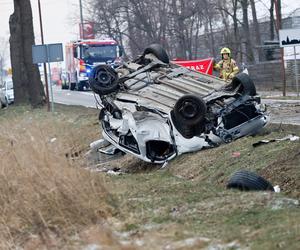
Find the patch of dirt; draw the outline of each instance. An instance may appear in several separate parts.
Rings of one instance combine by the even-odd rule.
[[[299,171],[300,161],[300,149],[293,152],[287,152],[283,158],[279,159],[271,164],[262,169],[259,174],[263,176],[270,181],[274,185],[279,185],[281,190],[282,191],[293,197],[300,198],[300,181],[299,183],[300,175]]]
[[[296,103],[276,103],[268,105],[268,111],[270,112],[271,116],[271,121],[272,123],[276,123],[291,124],[300,125],[300,104]]]

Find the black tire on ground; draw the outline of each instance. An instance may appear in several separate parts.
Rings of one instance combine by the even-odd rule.
[[[239,73],[233,78],[231,84],[230,84],[233,88],[234,89],[238,86],[240,85],[238,92],[244,95],[255,96],[256,94],[256,89],[253,81],[249,76],[248,74],[244,73]]]
[[[227,185],[227,188],[232,189],[238,189],[242,191],[274,191],[274,189],[271,183],[266,180],[262,177],[252,172],[245,170],[240,170],[236,172],[235,172],[230,179]]]
[[[164,63],[168,64],[170,61],[169,62],[169,57],[167,53],[163,47],[159,44],[151,44],[150,46],[145,49],[143,55],[150,54],[151,54],[155,55],[158,59]]]
[[[100,95],[106,95],[114,92],[118,90],[119,86],[119,84],[118,79],[119,81],[118,75],[115,71],[114,69],[109,66],[105,65],[99,65],[93,69],[90,75],[89,80],[89,84],[92,90],[96,93]]]
[[[192,94],[187,94],[178,99],[174,107],[174,117],[179,124],[184,124],[188,126],[193,126],[198,125],[204,120],[207,108],[205,102],[202,98]]]

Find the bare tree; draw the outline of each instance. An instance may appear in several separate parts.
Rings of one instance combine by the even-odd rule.
[[[226,31],[225,36],[226,45],[232,48],[234,52],[241,62],[243,59],[243,52],[242,48],[241,37],[239,29],[239,25],[243,25],[242,24],[238,17],[238,12],[240,8],[239,1],[237,0],[231,0],[223,1],[219,0],[218,5],[218,9],[220,12],[222,17],[222,21],[227,19],[225,18],[229,16],[232,20],[233,28],[233,37],[231,36],[232,30],[232,28],[228,26]]]
[[[274,40],[275,39],[274,24],[275,23],[274,18],[274,0],[270,0],[270,7],[269,11],[270,15],[270,40]]]
[[[213,19],[215,18],[215,14],[213,10],[212,5],[213,3],[206,0],[203,0],[204,7],[205,21],[205,29],[206,29],[208,34],[209,34],[209,46],[211,53],[213,57],[216,57],[215,38],[214,39],[213,24]]]
[[[240,0],[241,5],[242,9],[243,17],[243,25],[242,23],[244,34],[245,39],[244,40],[246,47],[246,53],[247,57],[246,57],[248,62],[252,62],[254,61],[254,57],[252,48],[250,32],[248,16],[248,8],[249,4],[248,0]]]
[[[13,77],[15,97],[15,102],[18,104],[30,104],[34,107],[39,107],[45,103],[45,98],[44,89],[40,79],[40,74],[37,65],[32,64],[32,45],[34,45],[34,38],[32,18],[32,12],[30,0],[14,0],[14,13],[10,17],[9,23],[10,27],[10,47],[11,61],[13,73]]]
[[[143,49],[152,43],[160,43],[166,48],[170,56],[179,58],[192,59],[198,58],[202,56],[216,56],[216,51],[222,46],[227,46],[231,48],[235,57],[240,62],[246,60],[249,62],[254,62],[254,52],[255,46],[261,45],[261,36],[256,11],[255,0],[205,0],[201,1],[197,0],[126,0],[122,1],[114,0],[109,1],[101,0],[88,0],[93,6],[93,13],[92,18],[98,25],[98,34],[107,34],[115,38],[128,46],[128,50],[133,56],[141,53]],[[253,27],[250,26],[248,14],[251,6]],[[258,59],[262,58],[261,52],[257,51]],[[254,36],[249,32],[254,29]]]
[[[255,34],[255,38],[256,46],[260,46],[261,44],[261,38],[259,24],[257,19],[257,15],[255,2],[254,0],[250,0],[251,7],[253,20],[253,25]],[[260,47],[257,48],[259,49],[257,49],[259,61],[261,61],[263,57],[262,51]]]

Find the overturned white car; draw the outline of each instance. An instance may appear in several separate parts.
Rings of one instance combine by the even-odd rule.
[[[93,69],[89,82],[93,91],[100,96],[102,109],[99,117],[102,127],[104,140],[99,145],[101,153],[113,154],[117,152],[129,153],[145,161],[155,163],[163,163],[172,159],[178,155],[199,150],[205,148],[215,147],[221,143],[228,143],[243,136],[254,134],[267,124],[268,118],[257,94],[254,84],[247,74],[241,73],[234,78],[230,84],[215,77],[207,75],[170,63],[168,56],[164,49],[159,44],[153,44],[146,49],[142,55],[132,62],[125,63],[115,70],[106,65],[100,65]]]

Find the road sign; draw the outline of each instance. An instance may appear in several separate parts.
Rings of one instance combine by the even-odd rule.
[[[50,86],[51,96],[51,107],[52,113],[54,110],[54,106],[53,93],[51,81],[51,72],[50,63],[52,62],[56,62],[63,61],[63,52],[62,45],[61,43],[57,43],[55,44],[35,45],[32,46],[32,60],[34,64],[44,63],[48,63],[49,76],[49,80],[48,82]],[[48,99],[49,101],[49,97],[47,97]]]
[[[58,62],[63,61],[63,51],[62,44],[60,43],[56,43],[58,44],[48,44],[49,56],[49,62]]]
[[[300,46],[300,29],[281,29],[283,30],[279,30],[279,35],[280,47],[298,46]]]
[[[32,46],[32,56],[33,62],[34,64],[50,62],[56,62],[63,61],[63,50],[62,45],[61,43],[57,43],[55,44],[35,45]]]
[[[47,46],[45,45],[33,45],[32,48],[32,59],[34,64],[42,63],[47,62],[48,62],[47,50]]]
[[[294,55],[295,73],[295,78],[297,93],[298,98],[299,96],[299,91],[298,76],[297,57],[296,50],[296,46],[300,46],[300,29],[285,29],[283,30],[279,30],[279,34],[280,46],[282,47],[286,47],[293,46],[294,48]]]

